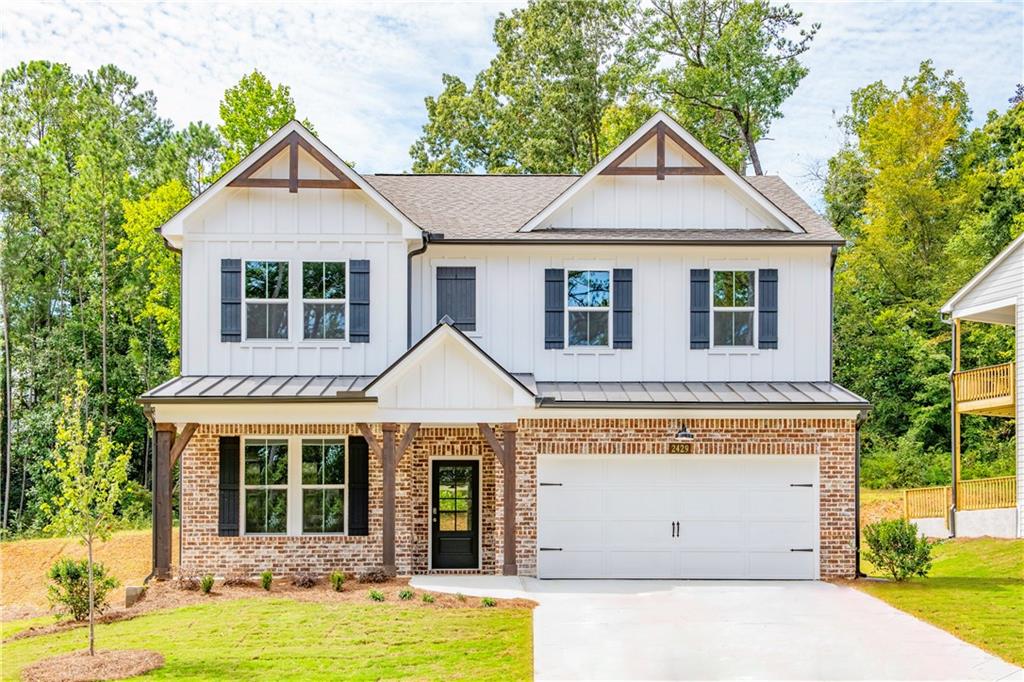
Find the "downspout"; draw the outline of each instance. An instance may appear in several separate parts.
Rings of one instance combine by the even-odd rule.
[[[866,412],[862,412],[858,415],[855,425],[855,545],[856,560],[855,573],[855,577],[858,578],[866,577],[866,574],[861,571],[861,545],[860,512],[860,480],[861,458],[861,428],[866,419]]]
[[[422,243],[421,247],[408,253],[407,264],[407,348],[412,348],[412,262],[414,257],[422,254],[427,250],[430,234],[425,231],[422,236]]]
[[[156,504],[155,500],[156,472],[156,454],[155,421],[154,408],[151,406],[143,406],[143,412],[146,420],[153,429],[153,436],[150,440],[151,471],[151,480],[154,491],[151,491],[151,571],[143,580],[143,585],[146,585],[155,576],[156,570]]]
[[[829,341],[829,382],[834,381],[833,354],[834,332],[834,278],[835,268],[838,256],[839,246],[833,246],[831,250],[829,300],[830,304],[829,311],[830,324],[829,325],[830,332]]]

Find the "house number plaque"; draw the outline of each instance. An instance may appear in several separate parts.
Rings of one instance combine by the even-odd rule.
[[[692,454],[693,450],[693,443],[686,443],[674,442],[668,444],[668,454]]]

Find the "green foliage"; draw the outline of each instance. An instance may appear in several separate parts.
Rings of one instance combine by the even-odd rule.
[[[424,593],[422,596],[422,601],[427,604],[431,604],[435,603],[435,598],[432,594]]]
[[[382,602],[386,599],[385,595],[382,591],[371,589],[368,593],[368,598],[373,601],[378,602]]]
[[[460,593],[456,593],[455,596],[456,600],[460,602],[464,602],[466,601],[466,597],[464,594]]]
[[[264,570],[260,575],[260,585],[264,590],[269,591],[271,588],[273,580],[273,576],[272,571],[268,570]]]
[[[48,587],[48,598],[52,606],[56,608],[60,617],[69,616],[74,620],[80,622],[89,618],[90,612],[89,585],[90,569],[88,559],[75,560],[66,557],[57,560],[51,567],[48,574],[51,583]],[[93,600],[96,613],[102,613],[109,605],[106,599],[107,593],[118,586],[118,581],[113,577],[107,575],[104,565],[95,561],[92,566]]]
[[[482,606],[487,607],[496,607],[497,603],[495,599],[488,597],[483,597],[481,601]]]
[[[329,579],[332,589],[337,592],[342,592],[346,578],[345,572],[335,571],[330,574]]]
[[[408,601],[414,599],[415,593],[410,589],[405,588],[401,590],[398,595],[401,601]]]
[[[925,537],[919,537],[916,526],[905,519],[882,520],[864,527],[864,539],[868,548],[864,553],[864,557],[873,565],[887,574],[894,580],[900,582],[912,576],[926,576],[931,568],[931,544]]]
[[[211,591],[214,585],[214,576],[207,574],[201,577],[200,582],[200,590],[205,594],[210,594]]]

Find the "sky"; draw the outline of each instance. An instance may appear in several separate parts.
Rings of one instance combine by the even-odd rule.
[[[0,67],[7,68],[23,60],[40,59],[64,62],[79,72],[111,62],[137,77],[141,89],[155,92],[159,112],[180,127],[195,119],[216,123],[222,92],[254,68],[291,87],[299,117],[311,120],[322,140],[343,158],[355,161],[360,172],[402,172],[411,167],[408,151],[425,119],[424,97],[439,93],[442,73],[453,73],[469,81],[496,53],[491,37],[494,19],[520,2],[297,2],[195,3],[23,2],[7,0],[0,9]],[[834,120],[848,105],[850,91],[878,79],[894,87],[924,59],[932,59],[939,70],[952,69],[966,84],[977,125],[991,109],[1004,110],[1016,84],[1024,80],[1024,1],[986,2],[791,2],[808,23],[821,22],[820,32],[803,60],[810,72],[783,108],[783,116],[758,147],[766,172],[780,174],[814,205],[821,205],[815,173],[843,142]]]

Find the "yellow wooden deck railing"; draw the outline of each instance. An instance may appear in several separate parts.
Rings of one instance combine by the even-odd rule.
[[[956,372],[953,377],[955,390],[956,400],[962,402],[1000,398],[1013,398],[1015,382],[1015,363],[1011,362]]]
[[[986,509],[1009,508],[1016,506],[1016,479],[1012,476],[959,481],[957,507],[959,511],[970,511]],[[904,490],[904,518],[943,518],[947,516],[951,505],[951,485]]]

